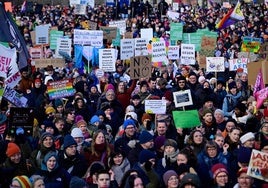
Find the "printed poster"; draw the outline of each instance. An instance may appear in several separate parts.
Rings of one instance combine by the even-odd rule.
[[[267,183],[268,181],[268,154],[257,150],[253,149],[251,154],[250,161],[248,167],[247,175],[251,176],[251,177],[266,181]]]
[[[224,57],[206,57],[206,71],[209,72],[224,72],[225,70],[224,61]]]
[[[75,88],[74,90],[73,85],[71,81],[72,80],[66,79],[64,80],[63,80],[52,82],[48,82],[47,89],[47,90],[49,97],[50,100],[61,98],[72,96],[75,94]]]

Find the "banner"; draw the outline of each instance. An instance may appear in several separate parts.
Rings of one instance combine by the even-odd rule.
[[[181,23],[171,23],[170,26],[170,39],[173,40],[177,40],[175,41],[179,40],[182,40],[183,30],[183,24]]]
[[[262,69],[260,68],[259,72],[257,76],[256,81],[254,85],[253,95],[256,99],[256,95],[257,91],[261,90],[265,88],[265,85],[263,79]]]
[[[187,111],[172,111],[172,113],[174,121],[176,128],[191,128],[196,127],[201,125],[200,118],[199,120],[199,115],[197,110],[191,110]]]
[[[49,27],[51,26],[47,25],[39,25],[41,26],[36,26],[35,29],[36,38],[36,42],[37,46],[39,43],[40,45],[45,44],[49,44],[48,35],[49,37]]]
[[[131,58],[130,69],[130,75],[131,79],[148,78],[152,77],[151,76],[151,70],[152,68],[150,58],[149,56],[136,56]]]
[[[6,78],[12,75],[12,73],[14,73],[12,69],[12,65],[16,64],[16,50],[15,48],[11,49],[4,46],[0,44],[0,77]]]
[[[63,80],[52,82],[48,82],[47,89],[47,90],[49,97],[50,100],[61,98],[73,96],[75,93],[76,92],[71,81],[72,80],[66,79],[64,80]]]
[[[27,100],[28,102],[27,98],[23,97],[24,96],[18,93],[18,92],[11,88],[7,86],[6,85],[4,92],[3,97],[8,101],[17,107],[27,107]]]
[[[55,50],[57,45],[57,39],[63,37],[63,31],[54,30],[50,30],[50,49]]]
[[[247,73],[248,72],[247,69],[248,58],[241,58],[237,59],[229,59],[229,70],[231,71],[235,71],[239,68],[243,68],[243,72]]]
[[[180,46],[169,46],[168,49],[168,59],[172,60],[176,60],[180,58],[180,53],[179,55],[180,50],[179,52],[180,48]]]
[[[135,42],[134,39],[121,39],[120,44],[121,48],[120,53],[120,59],[123,60],[129,59],[134,56],[134,46]]]
[[[59,53],[59,52],[63,52],[67,53],[71,58],[72,42],[72,40],[68,38],[58,38],[57,41],[57,45],[55,53],[55,56],[58,58],[62,58],[62,57]]]
[[[109,23],[109,27],[116,27],[120,29],[120,34],[123,35],[124,35],[124,34],[126,31],[126,21],[124,20],[119,20],[117,21],[110,21]]]
[[[166,101],[164,100],[145,100],[145,112],[149,114],[166,114]]]
[[[139,38],[147,38],[148,40],[152,40],[153,38],[153,29],[151,28],[141,28],[140,34],[141,32],[141,37]]]
[[[18,126],[19,127],[22,127],[24,130],[25,131],[32,133],[33,131],[34,116],[34,112],[33,108],[29,108],[15,107],[11,107],[10,109],[9,124],[11,127],[12,128],[16,130]]]
[[[158,42],[152,42],[152,62],[163,62],[167,63],[168,62],[165,43],[164,41],[160,41]]]
[[[267,183],[268,181],[268,154],[257,150],[253,149],[251,153],[251,155],[248,167],[247,175],[251,176],[251,177],[266,181]]]
[[[256,108],[259,109],[263,103],[265,99],[266,100],[268,96],[268,87],[265,88],[260,90],[255,93],[255,96],[257,101]]]
[[[59,68],[63,67],[61,68],[65,67],[65,60],[60,58],[50,58],[48,59],[34,59],[32,63],[34,64],[36,68],[43,68],[48,66],[46,65],[53,65],[53,67],[59,67]]]
[[[209,72],[224,72],[225,70],[224,61],[224,57],[206,57],[206,71]]]
[[[97,47],[102,47],[103,45],[103,31],[97,30],[86,30],[74,29],[74,44],[85,45],[89,45]]]
[[[135,56],[148,55],[147,44],[148,44],[148,40],[145,38],[135,38]]]
[[[112,72],[116,71],[115,65],[116,59],[116,50],[112,48],[108,49],[100,49],[99,52],[99,68],[103,70],[105,72]]]
[[[195,56],[195,45],[191,44],[181,44],[181,64],[186,65],[194,65],[196,63]]]

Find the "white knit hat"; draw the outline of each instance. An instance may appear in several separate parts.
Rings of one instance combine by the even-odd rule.
[[[73,128],[71,132],[71,136],[74,138],[83,138],[84,137],[82,132],[80,128]]]
[[[246,141],[247,141],[251,139],[254,139],[255,137],[253,133],[251,132],[246,133],[245,135],[241,136],[240,140],[243,145]]]

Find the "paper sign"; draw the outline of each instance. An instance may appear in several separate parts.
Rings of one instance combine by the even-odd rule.
[[[167,16],[173,20],[178,20],[179,17],[180,19],[180,13],[173,11],[168,11],[167,14]]]
[[[126,21],[124,20],[121,20],[117,21],[110,21],[109,23],[109,27],[116,27],[120,29],[120,35],[124,35],[124,34],[126,31]]]
[[[13,89],[7,86],[6,85],[4,92],[3,97],[8,101],[17,107],[27,107],[27,103],[28,99],[24,97],[16,91]]]
[[[148,40],[145,38],[135,38],[135,56],[148,55],[147,44],[148,44]]]
[[[131,57],[130,70],[130,77],[133,79],[146,78],[150,78],[151,76],[151,70],[152,68],[150,58],[149,56],[136,56],[132,58]]]
[[[129,59],[134,56],[134,46],[135,42],[134,39],[121,39],[120,44],[121,48],[120,53],[120,59],[123,60]]]
[[[178,46],[169,46],[168,49],[168,59],[172,60],[176,60],[179,59],[180,55],[179,56],[179,51],[180,47]]]
[[[74,29],[74,44],[85,45],[90,45],[96,47],[102,47],[103,45],[103,31],[99,30],[86,30]]]
[[[197,110],[190,110],[188,111],[172,111],[174,121],[176,128],[191,128],[195,127],[200,126],[201,122],[200,123],[199,115]]]
[[[75,88],[74,90],[73,85],[71,81],[72,80],[67,79],[66,80],[62,80],[53,82],[48,82],[47,89],[47,90],[49,97],[50,100],[66,97],[73,96],[75,93]]]
[[[224,61],[224,57],[206,57],[206,68],[207,72],[224,72],[225,70]]]
[[[49,34],[49,27],[51,26],[47,25],[39,25],[41,26],[36,26],[35,31],[36,29],[35,35],[36,33],[36,44],[48,44],[49,42],[48,38]]]
[[[186,65],[194,65],[196,63],[195,56],[195,45],[191,44],[181,44],[181,64]]]
[[[248,37],[244,37],[243,40],[242,46],[241,47],[241,51],[244,52],[252,52],[257,53],[259,51],[261,43],[261,39],[259,38]]]
[[[248,58],[240,58],[238,59],[229,59],[229,70],[231,71],[235,71],[239,68],[243,68],[243,72],[247,73],[247,68]]]
[[[87,6],[85,5],[79,4],[75,4],[74,7],[74,14],[77,15],[85,15],[86,14],[86,10]]]
[[[63,31],[54,30],[50,30],[50,49],[55,50],[57,45],[57,39],[62,37],[63,35]]]
[[[111,49],[111,48],[109,49],[100,49],[99,52],[99,68],[103,70],[105,72],[114,72],[116,70],[115,66],[116,58],[116,53],[115,49]]]
[[[31,47],[30,50],[30,55],[32,59],[39,59],[43,58],[43,51],[41,47]]]
[[[103,38],[108,40],[111,41],[116,38],[117,32],[117,27],[108,27],[100,26],[100,30],[104,31],[103,32]]]
[[[161,41],[157,42],[152,42],[152,62],[163,62],[167,63],[168,59],[167,61],[167,56],[165,43],[164,41]]]
[[[72,42],[72,40],[67,38],[58,38],[57,41],[57,45],[56,49],[55,54],[57,58],[62,58],[62,57],[59,53],[59,52],[63,52],[67,53],[71,58]]]
[[[151,114],[166,114],[166,101],[164,100],[145,100],[145,112]]]
[[[179,10],[179,3],[175,2],[173,2],[172,5],[172,10],[177,11]]]
[[[12,10],[12,2],[4,2],[5,11],[8,12],[8,10],[11,14]]]
[[[186,106],[193,105],[193,101],[192,99],[191,92],[189,89],[187,90],[175,92],[173,92],[173,96],[175,105],[175,107],[182,107]]]
[[[151,28],[142,28],[140,32],[141,32],[141,38],[147,38],[148,40],[152,40],[153,38],[153,29]]]
[[[170,30],[170,39],[173,40],[177,40],[175,41],[179,40],[182,40],[183,26],[183,24],[181,23],[171,23],[170,26],[171,27]]]
[[[250,161],[248,167],[247,175],[251,176],[251,177],[266,181],[267,183],[268,181],[268,154],[257,150],[253,149],[251,155]]]
[[[0,45],[0,76],[4,78],[7,78],[10,74],[10,72],[12,69],[11,65],[16,64],[16,59],[17,57],[16,52],[16,48],[11,49],[6,47],[2,45]]]

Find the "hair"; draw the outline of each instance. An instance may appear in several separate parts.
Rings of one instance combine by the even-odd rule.
[[[122,155],[123,159],[125,158],[125,155],[123,151],[115,151],[111,153],[108,161],[108,165],[110,168],[115,165],[114,160],[113,160],[116,156],[121,155]]]
[[[127,181],[129,177],[130,175],[131,177],[131,173],[136,173],[139,177],[139,175],[138,171],[134,169],[129,169],[131,170],[126,171],[123,176],[121,180],[121,186],[120,184],[119,188],[124,188],[127,183]]]
[[[93,155],[99,156],[99,155],[96,150],[95,147],[96,142],[95,142],[98,135],[101,133],[105,136],[105,132],[102,130],[97,130],[94,134],[92,140],[91,147],[91,151]],[[107,142],[106,137],[105,139],[106,149],[107,156],[110,156],[111,152],[111,147],[110,149],[108,141]]]
[[[218,146],[217,144],[214,140],[210,140],[206,142],[208,143],[205,144],[205,149],[212,148],[216,148],[217,150]]]
[[[96,175],[96,179],[98,180],[100,174],[108,174],[110,178],[110,174],[109,171],[105,169],[102,169],[98,171]]]
[[[192,131],[191,132],[188,139],[187,138],[187,143],[190,145],[194,145],[195,144],[193,138],[195,133],[198,132],[202,134],[203,136],[203,133],[199,130],[196,129]],[[203,143],[205,141],[205,137],[203,137]]]
[[[44,177],[43,177],[39,175],[32,175],[30,178],[30,182],[31,180],[32,184],[34,188],[34,184],[39,180],[43,180],[44,182]]]
[[[195,167],[197,163],[197,158],[193,151],[191,147],[186,147],[181,150],[180,151],[178,154],[184,155],[187,159],[187,165],[191,165],[190,166],[195,168]]]
[[[134,188],[135,183],[135,179],[140,178],[142,180],[139,176],[135,175],[130,175],[126,180],[124,187],[125,188]]]

